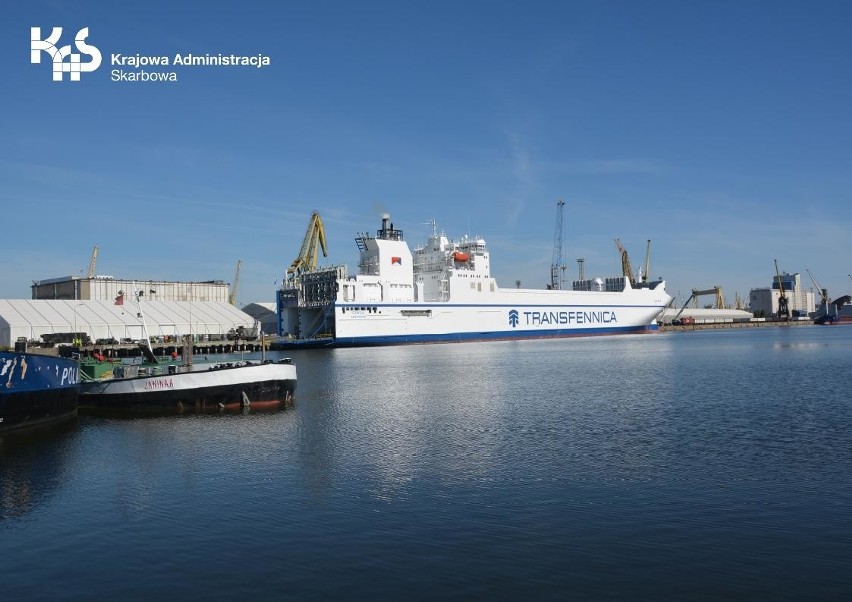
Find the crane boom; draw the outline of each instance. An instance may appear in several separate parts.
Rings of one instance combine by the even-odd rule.
[[[648,238],[646,248],[646,254],[645,258],[644,269],[641,279],[642,283],[647,283],[649,275],[650,263],[650,258],[651,240]]]
[[[235,277],[229,295],[229,304],[237,306],[237,296],[239,284],[240,277],[241,265],[242,260],[240,259],[237,263]]]
[[[97,258],[99,250],[99,246],[95,245],[92,251],[88,273],[88,279],[94,278],[96,271]]]
[[[806,271],[821,297],[823,303],[827,304],[829,300],[828,299],[827,289],[824,289],[818,284],[810,270],[806,268]]]
[[[616,245],[621,257],[623,275],[630,283],[631,287],[635,287],[635,280],[627,251],[623,246],[620,239],[616,238],[615,241]]]
[[[300,249],[299,254],[287,270],[287,277],[291,278],[296,275],[308,271],[316,270],[318,259],[318,247],[322,249],[323,257],[327,257],[326,237],[323,222],[318,212],[314,211],[312,215]]]
[[[561,289],[561,276],[560,272],[564,272],[565,268],[562,255],[563,251],[563,220],[564,200],[560,199],[557,203],[557,213],[555,229],[553,256],[551,267],[551,283],[549,288],[553,290]]]

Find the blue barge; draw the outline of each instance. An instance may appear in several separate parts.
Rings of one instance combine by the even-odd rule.
[[[0,433],[44,425],[76,417],[80,390],[79,375],[79,361],[75,359],[20,352],[1,351],[0,356]]]

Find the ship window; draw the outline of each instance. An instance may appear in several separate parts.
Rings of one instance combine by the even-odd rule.
[[[482,289],[481,283],[480,281],[478,284],[477,282],[477,289],[480,293]]]

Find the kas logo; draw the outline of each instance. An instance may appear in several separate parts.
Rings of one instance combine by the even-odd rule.
[[[101,65],[102,55],[98,48],[85,42],[89,34],[89,27],[81,29],[75,36],[75,45],[79,52],[72,53],[71,46],[67,45],[57,48],[56,44],[62,34],[62,27],[53,27],[51,34],[45,39],[41,39],[41,27],[31,27],[31,64],[41,63],[42,50],[52,57],[53,69],[53,81],[63,81],[63,73],[69,73],[69,81],[80,81],[80,73],[94,71]],[[81,53],[93,57],[87,62],[81,62]]]
[[[519,321],[519,315],[517,310],[513,309],[509,311],[508,319],[510,324],[513,328],[516,327]]]

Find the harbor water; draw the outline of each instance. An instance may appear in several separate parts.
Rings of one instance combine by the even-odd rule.
[[[299,375],[294,407],[276,412],[141,419],[81,418],[61,430],[0,442],[0,600],[548,600],[728,600],[836,600],[852,598],[852,369],[852,326],[748,329],[578,339],[290,352]]]

